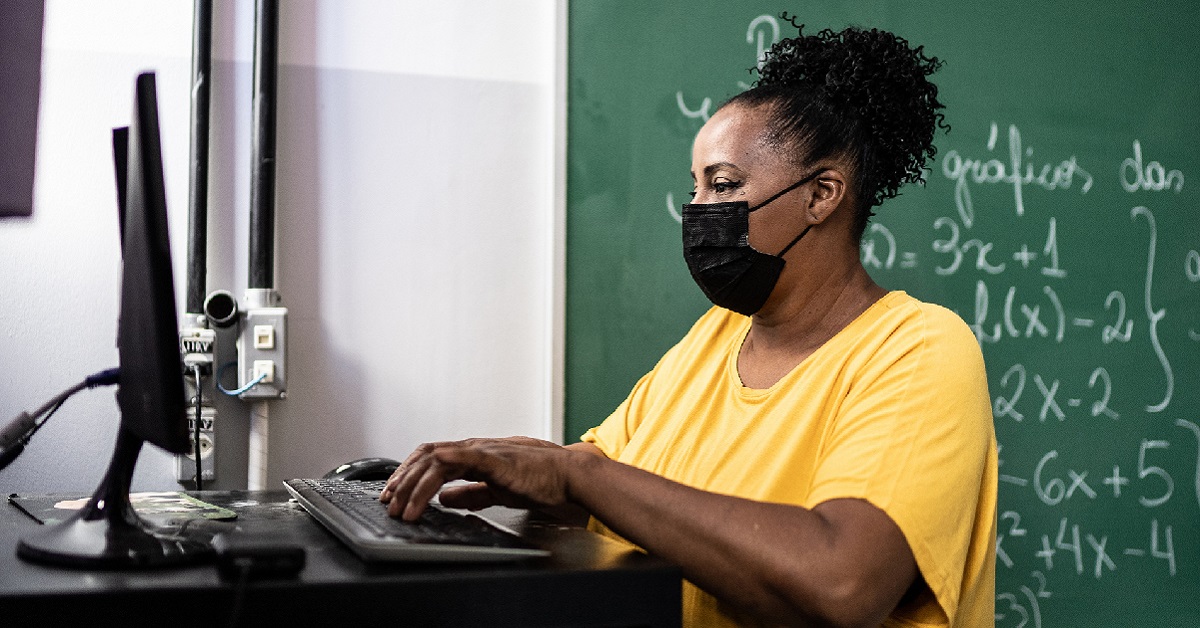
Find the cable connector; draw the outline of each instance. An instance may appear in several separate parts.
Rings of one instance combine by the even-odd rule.
[[[19,444],[23,446],[32,432],[36,430],[37,426],[34,416],[27,412],[22,412],[0,430],[0,449],[6,449],[15,445]]]
[[[106,386],[118,384],[120,369],[116,367],[108,369],[104,370],[91,375],[85,378],[84,382],[88,388],[94,388],[98,386]]]

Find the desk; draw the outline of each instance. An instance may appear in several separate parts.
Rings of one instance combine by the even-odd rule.
[[[674,566],[587,531],[501,509],[485,513],[518,530],[553,553],[551,557],[522,562],[484,565],[373,565],[362,563],[281,491],[207,491],[191,493],[199,499],[234,510],[240,516],[235,522],[203,522],[215,531],[233,530],[299,542],[307,549],[306,568],[295,578],[251,582],[243,592],[238,617],[242,625],[361,626],[679,626],[681,574]],[[235,605],[237,586],[221,579],[212,563],[149,571],[105,571],[68,569],[28,563],[14,555],[18,537],[40,525],[9,503],[0,504],[0,624],[36,627],[153,620],[171,628],[228,626]]]

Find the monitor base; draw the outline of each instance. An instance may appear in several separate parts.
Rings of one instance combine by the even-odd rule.
[[[122,427],[119,432],[109,470],[89,502],[68,520],[48,526],[20,539],[17,549],[18,556],[28,561],[69,567],[92,568],[138,568],[177,565],[198,561],[213,556],[213,551],[207,539],[182,533],[155,529],[138,516],[130,502],[129,491],[134,467],[143,441]]]
[[[161,534],[140,525],[114,526],[107,519],[91,520],[77,515],[68,520],[21,539],[17,549],[18,556],[28,561],[62,566],[86,568],[134,568],[179,565],[198,561],[211,556],[214,552],[207,542],[180,536]]]

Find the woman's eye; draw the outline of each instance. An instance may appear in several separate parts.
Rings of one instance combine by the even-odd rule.
[[[736,185],[731,182],[715,182],[712,187],[716,193],[721,194],[735,189]]]

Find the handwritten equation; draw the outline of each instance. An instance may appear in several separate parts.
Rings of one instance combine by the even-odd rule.
[[[1097,524],[1094,517],[1077,519],[1065,514],[1057,518],[1057,525],[1037,530],[1031,529],[1020,508],[1012,507],[1012,498],[1002,500],[998,524],[996,553],[998,589],[995,614],[996,626],[1043,626],[1042,607],[1054,597],[1046,574],[1100,581],[1136,564],[1144,573],[1175,579],[1181,567],[1176,548],[1175,522],[1164,508],[1176,495],[1176,477],[1156,459],[1172,447],[1172,441],[1164,439],[1143,439],[1137,447],[1136,463],[1123,470],[1120,464],[1090,468],[1063,464],[1058,449],[1051,449],[1041,456],[1029,475],[1015,475],[1001,462],[1000,484],[1013,490],[1025,491],[1024,498],[1031,496],[1050,509],[1075,501],[1134,501],[1147,513],[1139,526],[1126,522],[1115,525]],[[1185,439],[1200,444],[1200,425],[1181,418],[1174,425],[1191,434]],[[1200,458],[1185,483],[1200,504]],[[1194,512],[1189,514],[1185,526],[1195,519]]]
[[[1185,172],[1155,158],[1140,138],[1130,138],[1120,159],[1098,164],[1070,153],[1043,158],[1017,125],[991,122],[982,136],[981,151],[952,146],[939,161],[947,196],[933,203],[948,210],[906,241],[882,222],[871,224],[864,235],[860,259],[869,270],[930,275],[972,287],[956,309],[981,343],[991,376],[992,409],[1001,448],[1001,493],[996,553],[998,586],[995,618],[998,626],[1043,626],[1043,613],[1056,605],[1055,590],[1091,581],[1098,585],[1129,572],[1152,578],[1200,577],[1194,562],[1180,560],[1181,553],[1200,550],[1189,533],[1180,538],[1179,529],[1194,531],[1200,516],[1200,413],[1180,417],[1169,413],[1177,388],[1177,359],[1200,350],[1179,351],[1180,344],[1200,341],[1197,299],[1180,300],[1178,287],[1200,283],[1200,254],[1194,244],[1179,254],[1179,237],[1200,238],[1200,233],[1163,232],[1162,215],[1174,219],[1187,184]],[[1124,216],[1119,252],[1077,244],[1095,238],[1095,224],[1111,224],[1115,197]],[[1167,336],[1168,307],[1185,321],[1186,335]],[[1094,252],[1108,267],[1080,257],[1080,251]],[[1166,234],[1172,239],[1171,258],[1162,258]],[[1097,202],[1083,199],[1103,188],[1105,197]],[[1066,243],[1075,243],[1073,258],[1064,252]]]

